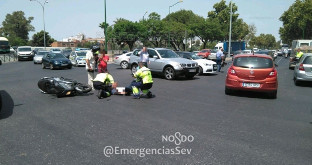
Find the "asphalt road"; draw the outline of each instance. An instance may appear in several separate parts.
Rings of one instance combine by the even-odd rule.
[[[192,80],[179,79],[171,81],[155,76],[152,91],[155,97],[151,99],[132,99],[132,97],[115,95],[107,99],[99,99],[93,94],[72,97],[58,98],[54,96],[40,93],[37,87],[37,81],[43,76],[61,76],[74,79],[84,83],[87,83],[87,74],[83,67],[74,67],[70,70],[43,70],[40,65],[34,65],[31,61],[7,63],[0,66],[0,92],[3,104],[0,119],[0,164],[6,165],[25,164],[115,164],[233,164],[288,164],[307,165],[312,163],[312,84],[306,84],[299,87],[295,86],[292,80],[292,71],[288,69],[288,62],[285,58],[278,62],[279,85],[277,99],[269,99],[263,94],[245,92],[230,96],[224,94],[225,74],[197,76]],[[108,69],[120,86],[128,86],[133,79],[130,75],[130,70],[122,70],[117,65],[109,64]],[[102,150],[108,146],[117,147],[116,154],[105,156]],[[128,149],[128,154],[121,154],[121,149]],[[188,142],[182,139],[187,136]],[[181,137],[183,142],[179,145]],[[188,149],[189,153],[182,149]]]

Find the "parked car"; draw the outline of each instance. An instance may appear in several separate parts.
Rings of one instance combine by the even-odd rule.
[[[32,51],[32,55],[35,56],[39,50],[43,50],[43,48],[34,48]]]
[[[42,58],[42,68],[45,69],[47,67],[49,67],[51,70],[59,68],[66,68],[70,69],[72,68],[72,64],[70,60],[65,57],[65,56],[60,53],[51,53],[51,52],[47,54]]]
[[[53,48],[49,50],[51,51],[49,52],[54,53],[61,53],[61,49],[55,48]]]
[[[69,57],[72,51],[72,49],[65,49],[61,50],[61,52],[66,58],[70,58]]]
[[[200,75],[204,73],[216,73],[217,69],[217,67],[216,62],[215,62],[211,60],[203,59],[196,55],[192,52],[187,52],[179,51],[177,52],[176,52],[180,57],[195,61],[196,62],[197,62],[199,66],[199,70],[198,74]]]
[[[245,55],[236,55],[231,66],[229,67],[226,78],[225,94],[230,94],[236,90],[248,91],[265,92],[272,98],[276,98],[277,94],[278,82],[277,76],[278,76],[272,57],[267,55],[257,54],[253,55],[249,55],[243,54]]]
[[[18,61],[25,60],[33,60],[33,58],[32,51],[30,46],[21,46],[17,48],[17,51]]]
[[[129,66],[130,55],[134,52],[128,52],[130,53],[125,53],[121,55],[118,55],[114,57],[114,62],[116,65],[120,65],[122,67],[120,68],[127,69]]]
[[[72,64],[76,66],[85,66],[86,64],[86,57],[87,51],[83,51],[85,50],[81,51],[72,51],[70,54],[69,58]]]
[[[295,85],[300,85],[300,82],[305,81],[312,81],[312,53],[306,53],[301,57],[299,61],[296,65],[294,69],[294,81]]]
[[[209,56],[208,57],[209,60],[214,60],[215,62],[216,58],[216,53],[219,51],[217,49],[213,49],[212,51],[211,49],[211,52]]]
[[[199,55],[197,54],[201,51],[194,51],[192,52],[196,54],[194,55]]]
[[[202,50],[196,55],[201,56],[203,57],[201,58],[209,58],[207,57],[211,54],[211,50],[209,49],[204,49]]]
[[[148,67],[153,73],[157,73],[163,75],[167,80],[171,80],[176,78],[178,76],[184,76],[189,79],[192,79],[198,72],[199,68],[197,62],[179,57],[176,53],[169,49],[163,48],[148,48],[148,51],[150,63],[149,62]],[[139,60],[138,50],[135,50],[133,54],[130,57],[131,65],[131,69],[132,73],[136,71],[138,64]]]
[[[36,55],[35,55],[33,60],[34,62],[34,64],[38,64],[39,62],[39,64],[42,63],[42,59],[45,55],[49,53],[49,51],[43,50],[39,50]]]

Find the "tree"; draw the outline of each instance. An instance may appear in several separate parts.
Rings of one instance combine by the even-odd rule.
[[[288,10],[283,13],[279,20],[283,22],[283,27],[280,28],[279,33],[284,43],[292,44],[291,43],[291,41],[297,39],[308,39],[312,38],[312,16],[311,18],[312,12],[312,0],[296,0],[289,8]]]
[[[140,36],[140,32],[142,31],[142,27],[136,22],[132,22],[128,20],[120,18],[115,21],[115,25],[114,26],[113,31],[117,44],[122,46],[122,45],[126,44],[129,46],[130,50],[133,50],[134,43],[138,40]]]
[[[252,25],[248,25],[248,34],[245,36],[244,41],[245,39],[247,44],[248,43],[249,45],[249,43],[255,36],[257,30],[254,24],[250,24]]]
[[[24,15],[25,15],[23,11],[16,11],[11,14],[7,14],[5,19],[2,23],[2,27],[0,31],[1,35],[9,39],[11,45],[16,45],[16,46],[20,45],[24,45],[28,42],[29,38],[28,36],[30,31],[34,31],[34,27],[30,24],[31,22],[34,18],[33,17],[29,17],[26,19]]]
[[[43,30],[37,33],[32,36],[32,40],[31,42],[32,46],[44,46],[44,32]],[[46,38],[46,45],[50,45],[55,41],[56,41],[55,39],[51,38],[51,37],[48,32],[45,32]]]
[[[268,49],[275,48],[276,44],[276,40],[274,36],[271,34],[261,34],[257,37],[255,37],[250,41],[250,45],[253,47],[255,46],[262,49]]]
[[[146,45],[147,45],[149,41],[154,47],[161,47],[163,46],[162,43],[166,38],[168,34],[165,30],[165,22],[160,19],[160,15],[154,12],[150,14],[147,20],[141,22],[143,27],[144,25],[146,29],[146,33],[142,33],[141,38],[145,46]]]
[[[225,41],[228,37],[229,39],[230,13],[230,9],[231,3],[228,4],[230,5],[226,5],[226,1],[225,0],[221,0],[221,2],[214,4],[213,9],[214,7],[214,11],[209,11],[208,14],[208,18],[210,18],[217,19],[219,22],[220,23],[223,35],[225,37],[224,39]],[[248,33],[248,26],[243,20],[238,18],[239,16],[238,12],[237,14],[238,7],[233,2],[232,9],[232,39],[235,40],[240,40],[244,38]]]
[[[168,33],[170,33],[170,45],[171,45],[176,49],[183,48],[185,50],[186,46],[183,41],[185,40],[186,34],[192,34],[189,36],[194,36],[194,34],[191,29],[192,25],[201,20],[202,17],[199,16],[195,14],[190,10],[182,10],[175,12],[168,15],[162,20],[165,21],[165,22]]]

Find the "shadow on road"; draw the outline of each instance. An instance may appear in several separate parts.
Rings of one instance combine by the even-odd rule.
[[[6,91],[2,90],[0,90],[0,120],[3,119],[10,117],[13,113],[14,103],[13,99],[11,97]]]
[[[232,91],[234,92],[230,95],[234,96],[243,97],[252,98],[267,99],[273,99],[269,97],[267,93],[258,92],[248,91]]]

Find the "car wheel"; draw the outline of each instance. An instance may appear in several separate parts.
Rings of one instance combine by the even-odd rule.
[[[199,67],[199,73],[198,71],[197,75],[202,75],[203,73],[203,69],[200,65]]]
[[[194,78],[195,74],[186,74],[185,77],[190,80]]]
[[[53,70],[54,69],[53,64],[50,64],[50,69]]]
[[[128,67],[128,62],[126,61],[122,61],[120,64],[121,68],[123,69],[127,69]]]
[[[171,80],[175,78],[175,70],[171,67],[166,67],[164,70],[164,75],[167,80]]]
[[[274,99],[276,99],[277,95],[277,91],[273,91],[275,92],[268,93],[269,98]]]
[[[298,81],[294,76],[294,83],[297,87],[298,86],[300,85],[300,81]]]
[[[45,66],[42,62],[42,69],[45,69]]]
[[[131,67],[131,73],[134,73],[132,74],[136,73],[138,65],[137,64],[133,64]]]
[[[230,89],[225,87],[225,94],[228,95],[229,95],[233,94],[233,90]]]

